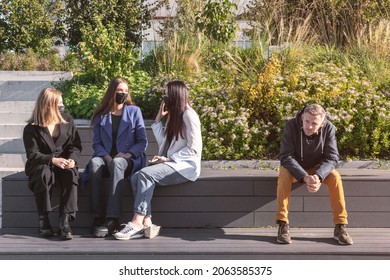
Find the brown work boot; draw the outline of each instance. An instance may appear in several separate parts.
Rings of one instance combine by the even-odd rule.
[[[352,238],[348,235],[345,224],[336,224],[334,230],[334,239],[338,241],[340,245],[352,245],[353,243],[353,242]]]
[[[278,231],[277,242],[283,244],[290,244],[292,243],[291,238],[289,232],[289,224],[284,221],[278,221],[277,223],[279,224]]]

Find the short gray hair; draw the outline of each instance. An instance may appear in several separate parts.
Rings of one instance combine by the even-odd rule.
[[[324,108],[320,105],[316,104],[313,104],[306,106],[304,110],[304,113],[310,113],[312,115],[319,115],[323,118],[325,118],[326,114],[326,112]]]

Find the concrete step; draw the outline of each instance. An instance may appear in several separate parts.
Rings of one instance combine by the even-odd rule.
[[[3,138],[22,138],[23,132],[23,130],[26,124],[0,124],[0,139]]]
[[[0,81],[58,81],[71,79],[73,75],[72,72],[60,71],[0,71]]]
[[[0,101],[35,101],[39,93],[42,89],[46,87],[51,87],[55,85],[52,83],[58,82],[63,80],[67,80],[71,79],[73,75],[72,72],[56,71],[0,71]]]
[[[24,172],[24,167],[22,168],[16,167],[12,168],[0,167],[0,178],[2,178],[10,175],[19,173]]]
[[[30,115],[35,105],[35,101],[0,101],[0,112],[3,113],[24,113],[28,112]]]
[[[0,156],[0,166],[1,168],[12,169],[23,169],[26,161],[26,155],[24,154],[13,154],[1,153]]]
[[[52,86],[51,81],[0,81],[0,101],[35,101],[41,90],[44,88]]]
[[[27,124],[26,121],[30,118],[31,114],[31,112],[11,112],[13,113],[0,112],[0,124],[22,124],[26,125]]]
[[[16,154],[20,154],[25,153],[24,145],[23,142],[22,138],[0,138],[0,153],[4,153],[11,154],[15,153]]]

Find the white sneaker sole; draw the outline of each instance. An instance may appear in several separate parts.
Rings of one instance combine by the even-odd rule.
[[[119,237],[118,237],[114,235],[115,239],[120,240],[129,240],[142,238],[144,237],[143,233],[138,233],[131,236]]]
[[[114,234],[115,239],[120,240],[125,240],[138,239],[143,237],[144,235],[144,228],[141,229],[137,231],[131,235],[123,234],[121,237],[121,230],[128,224],[121,224],[121,225],[118,232]]]

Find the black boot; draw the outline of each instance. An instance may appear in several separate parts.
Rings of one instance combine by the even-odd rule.
[[[48,216],[48,214],[43,214],[45,215],[39,215],[39,235],[42,237],[50,237],[54,235],[53,230],[52,230]]]
[[[92,225],[90,229],[90,233],[93,234],[94,234],[94,233],[97,229],[99,227],[104,223],[104,218],[100,217],[95,217],[93,221]]]
[[[104,223],[101,226],[97,227],[93,233],[94,236],[97,237],[101,237],[101,238],[113,235],[118,229],[120,225],[118,219],[119,218],[106,218]]]
[[[60,215],[59,221],[58,234],[61,240],[69,240],[73,238],[72,233],[70,226],[71,214],[67,213]]]

